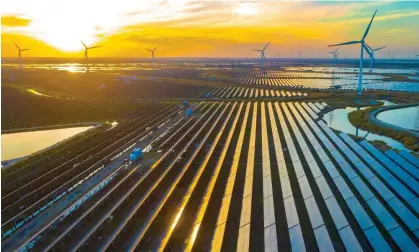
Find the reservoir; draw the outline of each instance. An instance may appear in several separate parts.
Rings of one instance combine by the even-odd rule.
[[[415,130],[419,130],[419,106],[414,106],[416,107],[403,108],[399,109],[395,109],[382,112],[377,115],[377,119],[378,119],[386,123],[387,123],[407,129]]]
[[[58,129],[26,132],[5,134],[1,134],[1,161],[10,160],[26,156],[49,147],[57,143],[87,130],[94,126],[89,126],[87,127],[77,127]]]
[[[336,130],[350,134],[360,137],[367,137],[364,139],[372,141],[375,140],[379,140],[385,142],[389,146],[396,149],[400,150],[404,150],[409,152],[412,150],[405,148],[403,144],[391,138],[384,136],[371,133],[367,134],[368,132],[358,129],[352,125],[348,118],[348,114],[353,111],[358,109],[354,107],[347,107],[344,109],[336,109],[332,111],[325,114],[323,119],[328,125],[330,127]],[[361,110],[366,108],[360,108]]]

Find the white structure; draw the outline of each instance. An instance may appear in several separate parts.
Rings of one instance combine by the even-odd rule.
[[[146,48],[146,50],[150,51],[152,55],[152,63],[154,64],[155,53],[154,53],[159,46],[160,45],[156,46],[153,50]]]
[[[31,50],[29,49],[22,49],[13,41],[18,50],[18,58],[19,68],[20,68],[22,67],[21,62],[22,64],[21,56],[21,52],[24,51]]]
[[[264,52],[267,47],[268,46],[270,42],[268,42],[263,49],[259,50],[255,49],[251,49],[254,51],[257,51],[261,53],[260,64],[261,71],[263,69],[265,60],[266,59],[265,54]]]
[[[369,55],[370,59],[370,71],[368,72],[372,72],[373,62],[374,64],[375,60],[374,52],[385,48],[387,47],[382,47],[374,49],[372,49],[369,45],[365,43],[366,47],[366,50]]]
[[[339,53],[339,49],[334,50],[336,51],[328,52],[333,55],[333,62],[335,66],[336,64],[337,58]]]
[[[358,85],[357,89],[358,95],[362,95],[362,75],[363,57],[363,53],[364,47],[368,52],[368,48],[366,46],[365,39],[367,36],[374,18],[376,14],[377,10],[376,10],[366,30],[365,31],[363,36],[361,40],[357,41],[351,41],[343,43],[331,45],[329,45],[329,47],[336,46],[344,45],[357,44],[361,44],[360,61],[359,74]]]
[[[102,46],[87,47],[82,40],[81,42],[83,45],[85,49],[84,57],[84,61],[85,61],[87,67],[87,71],[89,71],[88,55],[88,50],[89,50],[101,47]]]

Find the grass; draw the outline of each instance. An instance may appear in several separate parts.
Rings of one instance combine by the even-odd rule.
[[[349,121],[356,127],[358,127],[363,130],[371,132],[377,134],[386,136],[403,143],[405,147],[410,149],[414,151],[419,151],[419,140],[407,132],[402,132],[387,128],[374,125],[369,121],[369,113],[375,109],[379,108],[381,106],[374,106],[364,110],[354,111],[348,114]]]

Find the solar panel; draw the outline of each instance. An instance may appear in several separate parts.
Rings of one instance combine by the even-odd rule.
[[[347,157],[352,163],[356,163],[362,161],[350,150],[348,149],[344,151],[345,156],[347,156]]]
[[[336,150],[332,150],[331,152],[330,150],[330,154],[333,156],[337,163],[339,163],[346,162],[346,161],[340,153]]]
[[[412,177],[409,178],[404,180],[404,184],[405,183],[415,192],[419,194],[419,182]]]
[[[324,165],[327,170],[329,174],[332,178],[336,178],[336,177],[340,176],[339,172],[337,171],[335,167],[331,161],[327,161],[329,162],[325,162]]]
[[[250,223],[251,215],[251,204],[252,196],[250,195],[244,198],[243,198],[241,215],[240,222],[240,227],[241,227],[249,223]]]
[[[289,197],[284,199],[284,206],[286,214],[288,228],[291,228],[299,224],[299,220],[296,209],[294,199],[293,197]]]
[[[378,200],[376,197],[369,199],[367,202],[371,209],[383,225],[384,226],[386,230],[390,230],[396,227],[398,227],[398,223],[396,221],[391,215],[383,206]]]
[[[278,251],[277,240],[276,228],[275,225],[271,225],[271,226],[265,228],[264,231],[264,236],[265,252],[274,252]]]
[[[373,226],[364,231],[366,236],[374,250],[374,251],[391,252],[392,250],[389,246],[386,241],[382,236],[381,234],[375,226]]]
[[[320,226],[324,225],[324,223],[321,214],[319,210],[316,202],[313,195],[311,197],[304,199],[306,207],[310,220],[313,230]]]
[[[334,251],[334,248],[328,233],[326,228],[324,225],[315,229],[314,232],[318,246],[321,252],[322,251]]]
[[[281,183],[281,187],[283,196],[284,199],[290,196],[292,196],[293,193],[292,192],[291,187],[288,176],[285,176],[280,178]]]
[[[373,193],[371,191],[359,177],[354,177],[356,178],[351,179],[352,184],[353,184],[360,194],[364,199],[364,200],[368,200],[374,197],[375,197]]]
[[[400,181],[393,177],[392,177],[386,181],[392,187],[394,191],[396,191],[398,195],[399,195],[405,200],[408,202],[414,198],[415,198],[415,195],[403,185]]]
[[[383,199],[386,201],[387,201],[395,197],[395,196],[381,180],[374,176],[374,177],[368,180],[369,182]]]
[[[268,196],[272,195],[272,180],[270,175],[263,178],[263,194],[264,198],[268,197]]]
[[[224,197],[223,199],[222,206],[220,210],[218,219],[217,220],[217,225],[219,225],[226,222],[227,220],[228,213],[231,200],[231,197]]]
[[[253,175],[252,175],[245,177],[245,185],[243,194],[243,198],[248,196],[252,194],[253,180]]]
[[[375,225],[364,209],[356,197],[352,197],[348,199],[345,201],[356,219],[362,230],[365,230]]]
[[[314,178],[316,178],[322,175],[322,173],[320,169],[315,160],[311,161],[308,165],[309,166],[311,171]]]
[[[368,163],[371,168],[375,171],[385,180],[386,180],[392,177],[392,175],[380,164],[376,161],[375,161]]]
[[[306,176],[304,175],[298,179],[298,181],[301,191],[303,198],[305,199],[313,195],[311,190],[310,185],[308,181]]]
[[[383,240],[380,234],[375,232],[376,229],[371,219],[367,214],[357,199],[353,195],[349,188],[344,181],[339,175],[336,170],[336,178],[334,181],[338,188],[343,186],[346,190],[340,189],[340,191],[349,191],[343,193],[345,199],[352,212],[363,229],[368,229],[368,238],[372,245],[377,239]],[[374,197],[372,193],[359,177],[356,177],[356,174],[345,161],[344,163],[346,166],[347,171],[353,171],[346,173],[355,175],[351,181],[352,181],[355,187],[357,187],[361,194],[365,199],[370,199]],[[349,248],[352,243],[348,241],[346,237],[355,237],[351,229],[348,236],[344,236],[348,234],[346,234],[346,228],[342,228],[343,232],[339,232],[346,238],[342,239],[345,241],[345,247]],[[326,168],[334,165],[330,162],[325,162],[326,169],[334,171],[330,168]],[[383,247],[389,247],[387,246],[384,239]],[[359,245],[355,239],[355,247]],[[373,248],[378,248],[375,244]],[[310,117],[306,120],[310,121]],[[306,116],[302,113],[306,118]],[[357,248],[360,249],[360,247]]]
[[[358,170],[358,171],[362,173],[366,179],[369,179],[375,177],[375,176],[367,166],[362,162],[358,162],[354,164],[355,166]]]
[[[301,178],[300,177],[305,175],[302,165],[299,159],[296,159],[295,157],[291,159],[296,161],[294,162],[293,163],[294,168],[297,178]]]
[[[400,247],[401,251],[418,251],[418,247],[415,244],[403,230],[401,227],[396,227],[398,228],[395,228],[389,232],[391,236],[397,244]]]
[[[358,176],[357,175],[356,173],[349,164],[345,161],[343,163],[342,161],[339,165],[348,178],[351,179]]]
[[[321,149],[317,150],[316,149],[317,154],[322,162],[325,163],[329,161],[330,160],[328,156],[324,150],[322,149],[320,145],[319,145]]]
[[[338,135],[355,150],[358,151],[358,150],[362,150],[362,147],[361,147],[350,137],[346,134],[345,133],[342,133]]]
[[[327,182],[323,176],[320,176],[315,179],[318,186],[321,194],[324,200],[325,199],[326,199],[332,196],[333,196],[333,194],[328,185]]]
[[[273,199],[273,195],[270,195],[264,199],[263,209],[264,213],[264,226],[265,228],[275,223],[275,216]]]
[[[400,155],[411,163],[415,165],[418,169],[419,167],[419,158],[413,156],[413,155],[406,151],[400,151]]]
[[[297,225],[290,229],[289,228],[289,233],[291,245],[291,250],[294,251],[302,252],[306,251],[303,237],[300,225]]]
[[[391,150],[389,150],[385,152],[385,154],[395,161],[401,167],[412,175],[417,178],[419,178],[419,169],[416,168],[416,167],[393,151]]]
[[[329,199],[325,200],[325,202],[328,208],[332,218],[334,222],[337,229],[339,230],[349,225],[349,224],[338,203],[335,198],[336,197],[330,197]]]
[[[348,226],[344,228],[340,230],[339,229],[339,233],[342,238],[342,240],[347,251],[363,251],[357,239],[350,226]]]
[[[392,161],[379,151],[373,146],[364,140],[364,141],[361,142],[361,145],[365,148],[378,160],[385,166],[390,170],[396,174],[396,176],[403,180],[409,178],[410,175],[408,174]]]
[[[394,199],[388,201],[388,203],[391,207],[409,228],[410,230],[414,231],[419,230],[419,220],[402,202],[397,198],[392,198]]]
[[[237,251],[240,252],[247,252],[249,251],[249,247],[250,227],[250,223],[242,227],[240,227],[239,232],[237,246]]]
[[[344,199],[346,200],[354,196],[352,192],[346,183],[344,179],[340,176],[337,177],[333,179],[333,180],[339,191]]]

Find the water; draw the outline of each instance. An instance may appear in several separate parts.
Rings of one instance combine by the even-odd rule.
[[[79,127],[59,129],[38,131],[16,133],[6,134],[1,134],[1,161],[9,160],[18,158],[26,156],[51,146],[70,137],[92,128],[93,126],[87,127]]]
[[[364,139],[372,141],[375,140],[379,140],[385,142],[389,146],[395,149],[404,150],[409,152],[412,150],[405,148],[403,144],[391,138],[371,133],[367,134],[368,132],[358,129],[351,124],[348,119],[348,113],[357,110],[357,108],[352,107],[348,107],[344,109],[337,109],[332,111],[328,113],[323,116],[323,120],[325,120],[329,127],[333,128],[333,129],[360,137],[368,136]],[[359,109],[362,110],[367,107]]]
[[[378,119],[384,122],[404,128],[409,129],[415,130],[419,130],[419,106],[415,106],[417,107],[411,107],[407,108],[397,109],[386,111],[379,113],[377,116]]]

